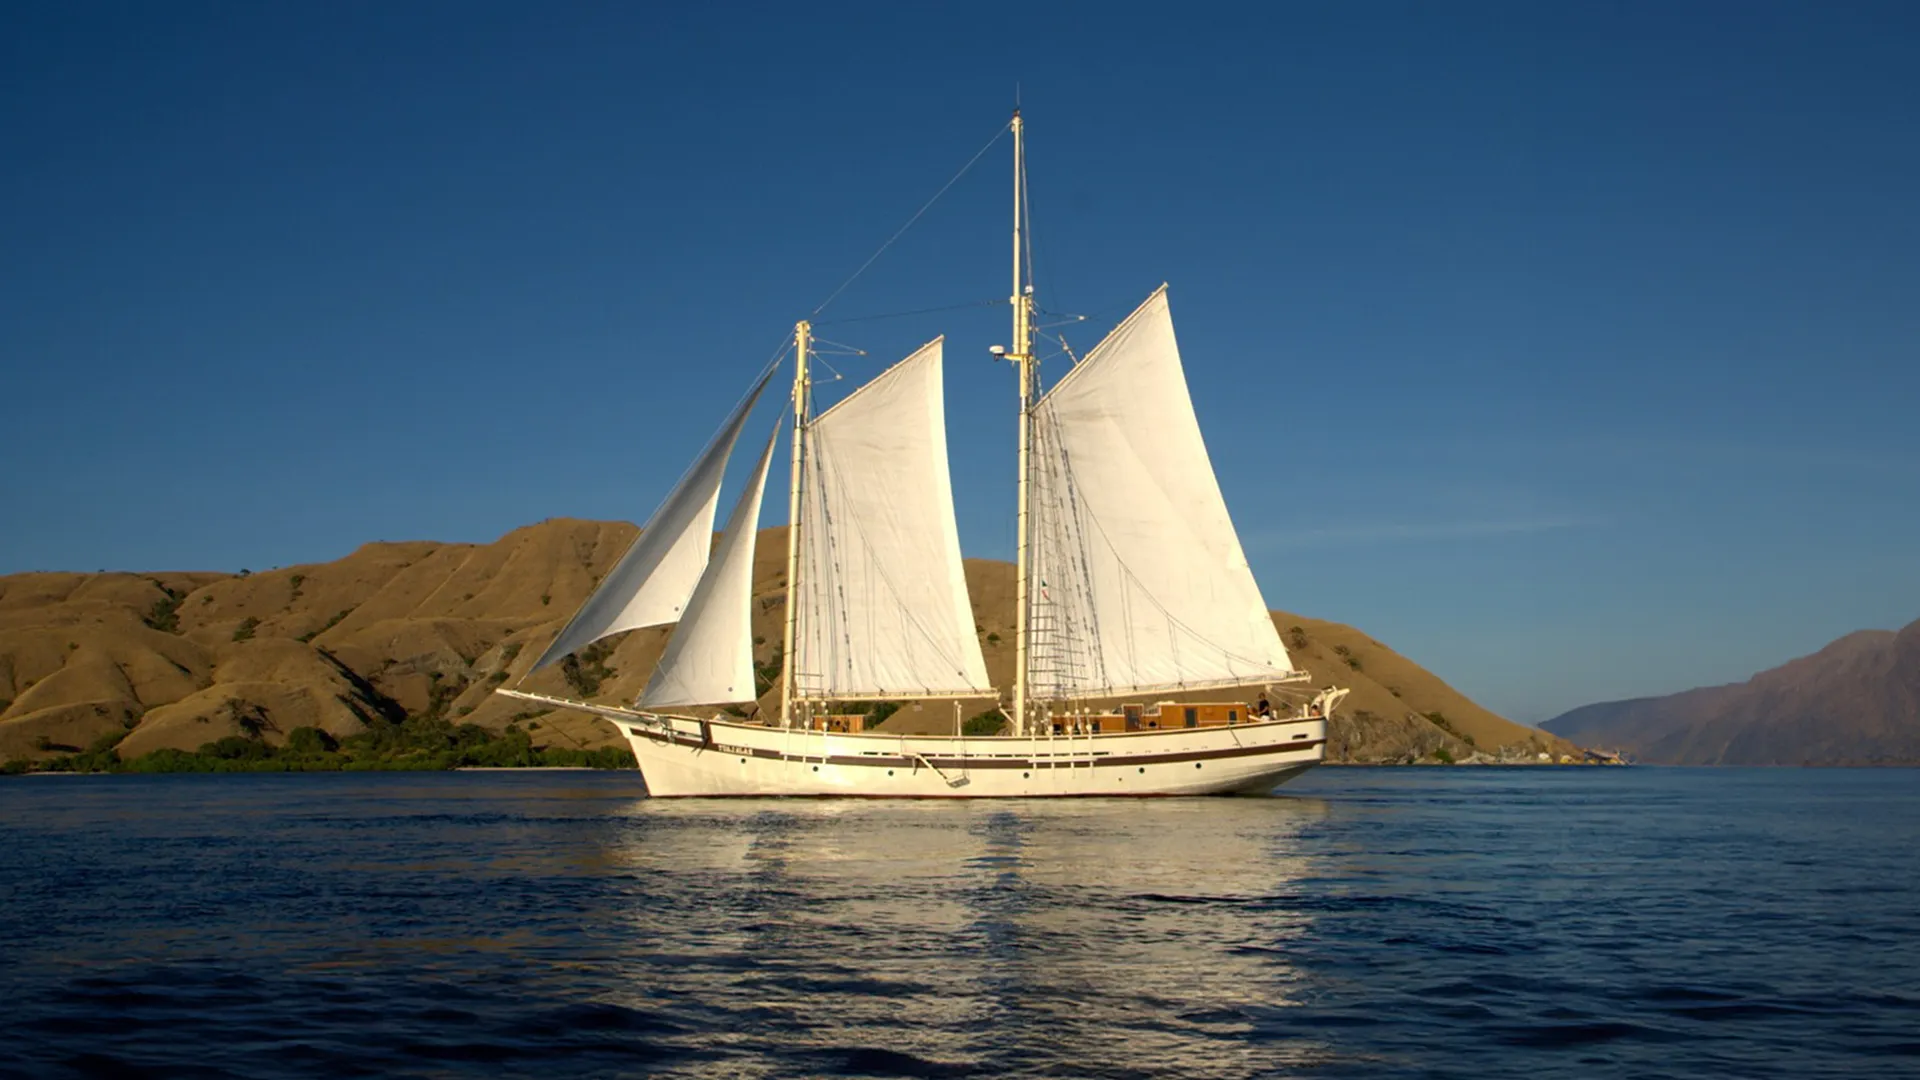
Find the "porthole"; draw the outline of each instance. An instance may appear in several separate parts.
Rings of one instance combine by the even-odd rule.
[[[820,766],[816,765],[812,767],[814,772],[818,772],[819,771],[819,767]]]
[[[741,764],[745,764],[747,759],[743,757],[739,759]]]
[[[1023,779],[1029,779],[1031,774],[1023,771]]]
[[[1195,765],[1195,769],[1199,769],[1202,767],[1202,763],[1196,761]]]
[[[893,772],[895,771],[890,769],[889,771],[888,769],[888,776],[892,776],[896,773]]]
[[[1141,774],[1144,774],[1144,767],[1140,767],[1137,771]]]

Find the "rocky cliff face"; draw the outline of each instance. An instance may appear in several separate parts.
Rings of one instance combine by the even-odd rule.
[[[1883,764],[1920,762],[1920,624],[1919,620],[1899,631],[1862,631],[1840,638],[1818,652],[1756,675],[1745,683],[1696,689],[1669,696],[1596,704],[1571,711],[1543,725],[1554,732],[1586,744],[1620,748],[1647,762],[1678,764]]]
[[[492,695],[501,684],[559,695],[614,701],[636,698],[665,646],[664,627],[635,631],[590,647],[563,664],[529,676],[532,661],[637,533],[625,523],[552,520],[513,531],[492,544],[374,543],[336,561],[243,575],[204,573],[21,574],[0,578],[0,761],[62,753],[124,730],[123,758],[165,747],[188,749],[234,734],[280,742],[294,728],[312,726],[345,736],[376,717],[431,716],[497,728],[519,722],[543,745],[590,749],[616,741],[609,724]],[[1340,624],[1275,613],[1276,624],[1316,686],[1338,683],[1354,690],[1331,726],[1329,759],[1360,762],[1519,759],[1574,751],[1568,742],[1496,717],[1367,635]],[[784,606],[784,528],[763,531],[755,571],[754,635],[765,708],[775,707]],[[967,571],[983,651],[996,686],[1010,683],[1013,660],[1013,570],[1005,563],[971,559]],[[885,722],[888,730],[950,731],[952,705],[910,702]],[[961,706],[968,716],[993,704],[985,699]]]

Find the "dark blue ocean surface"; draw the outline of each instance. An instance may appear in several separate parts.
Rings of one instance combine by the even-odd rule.
[[[35,1076],[613,1076],[1508,1077],[1920,1076],[1920,772],[1907,770],[1321,769],[1269,799],[999,803],[649,802],[631,772],[18,778],[0,787],[0,1074]]]

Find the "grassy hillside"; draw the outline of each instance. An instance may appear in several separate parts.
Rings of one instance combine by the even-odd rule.
[[[277,748],[294,729],[314,727],[339,740],[408,718],[527,732],[533,747],[588,751],[616,743],[609,724],[490,694],[509,682],[539,692],[612,701],[637,697],[665,645],[665,628],[639,630],[588,648],[564,664],[529,676],[532,661],[636,534],[628,524],[556,519],[515,530],[492,544],[374,543],[335,561],[254,573],[33,573],[0,577],[0,760],[43,760],[117,738],[122,759],[165,749],[189,751],[224,738],[252,739]],[[1565,740],[1501,719],[1364,633],[1339,624],[1276,612],[1276,623],[1317,686],[1334,683],[1354,688],[1329,737],[1331,759],[1357,761],[1465,760],[1477,752],[1506,757],[1573,751]],[[763,671],[761,709],[775,708],[783,609],[785,529],[763,530],[755,570],[756,663]],[[1013,568],[1004,563],[970,559],[967,570],[983,650],[995,685],[1006,686],[1012,671]],[[884,721],[886,731],[946,731],[955,721],[950,703],[909,703]],[[961,704],[965,716],[991,707],[985,699]]]

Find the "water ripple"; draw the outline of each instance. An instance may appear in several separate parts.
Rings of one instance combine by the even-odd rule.
[[[65,778],[0,784],[0,1077],[688,1076],[1033,1077],[1785,1077],[1920,1074],[1920,914],[1909,898],[1920,867],[1920,785],[1904,770],[1326,770],[1267,800],[932,805],[648,802],[630,775],[516,774]]]

